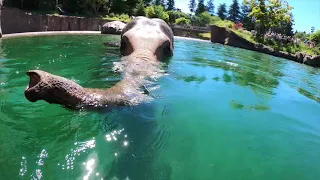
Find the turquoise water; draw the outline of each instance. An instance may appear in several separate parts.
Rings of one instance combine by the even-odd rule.
[[[63,36],[22,38],[1,40],[0,69],[0,179],[113,179],[111,178],[139,180],[148,179],[243,179],[247,180],[266,179],[314,180],[320,178],[320,69],[315,68],[260,53],[204,42],[180,39],[176,39],[174,55],[165,67],[167,74],[157,81],[158,88],[149,94],[155,98],[153,102],[135,107],[130,107],[109,111],[72,111],[41,101],[32,104],[26,100],[23,93],[29,80],[24,71],[31,69],[39,69],[71,79],[86,87],[110,87],[119,81],[120,75],[112,71],[113,63],[119,61],[117,48],[103,47],[102,42],[119,40],[118,36],[83,35],[82,36]]]

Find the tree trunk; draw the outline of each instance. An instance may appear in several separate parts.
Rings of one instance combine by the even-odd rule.
[[[2,34],[1,23],[1,18],[2,4],[2,0],[0,0],[0,38],[2,38]]]

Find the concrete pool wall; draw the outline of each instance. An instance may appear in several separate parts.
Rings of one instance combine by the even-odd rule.
[[[97,18],[89,18],[69,16],[61,16],[49,15],[33,14],[23,11],[17,8],[2,7],[1,18],[2,33],[7,34],[27,32],[54,31],[99,31],[102,26],[107,22],[110,22],[110,20],[101,19]]]

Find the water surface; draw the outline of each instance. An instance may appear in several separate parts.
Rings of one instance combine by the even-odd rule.
[[[128,178],[133,180],[154,179],[267,179],[314,180],[320,178],[320,69],[307,66],[283,59],[255,52],[204,42],[179,39],[175,39],[175,54],[164,67],[167,73],[156,82],[160,88],[152,91],[150,96],[154,97],[154,101],[138,106],[98,112],[72,111],[41,101],[30,103],[25,98],[23,92],[29,80],[24,71],[31,69],[39,69],[71,79],[86,87],[110,87],[120,80],[120,75],[112,71],[113,64],[119,61],[117,48],[106,48],[101,44],[106,41],[119,41],[119,36],[82,35],[78,36],[32,37],[1,40],[0,65],[0,179],[111,179],[115,177],[122,179]]]

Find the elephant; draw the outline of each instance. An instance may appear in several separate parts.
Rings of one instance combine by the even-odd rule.
[[[121,74],[121,80],[110,88],[101,89],[97,88],[85,88],[69,79],[40,70],[30,70],[25,73],[30,79],[28,84],[24,92],[25,98],[31,102],[35,102],[42,99],[50,104],[58,104],[71,109],[104,107],[127,106],[135,105],[153,99],[142,91],[144,85],[154,78],[160,77],[163,73],[161,70],[161,63],[173,55],[174,47],[174,38],[172,30],[165,21],[157,18],[149,18],[140,16],[133,19],[125,26],[120,35],[120,44],[119,49],[121,57],[119,64],[116,68]]]

